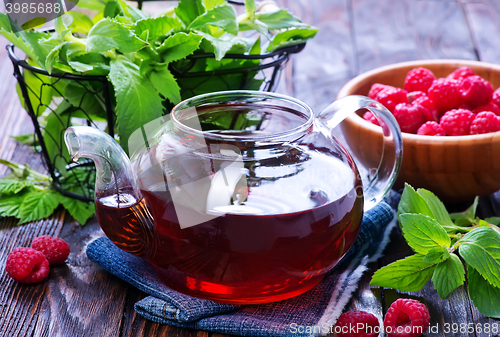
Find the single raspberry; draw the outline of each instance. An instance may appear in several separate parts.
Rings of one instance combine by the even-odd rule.
[[[487,104],[492,98],[493,93],[494,89],[490,82],[485,80],[479,76],[469,76],[463,80],[460,86],[460,89],[463,103],[467,104],[467,105],[471,110],[481,105]]]
[[[35,283],[41,281],[47,277],[49,273],[49,263],[43,254],[40,252],[31,248],[21,247],[20,248],[16,248],[8,255],[5,269],[8,275],[15,280],[22,283]]]
[[[429,121],[419,126],[421,127],[417,130],[417,134],[419,135],[440,136],[446,136],[446,134],[444,130],[437,122],[433,121]]]
[[[445,131],[448,136],[453,136],[468,135],[470,130],[470,126],[475,117],[475,116],[471,111],[464,109],[455,109],[447,112],[441,117],[440,124]]]
[[[414,92],[409,92],[407,95],[408,103],[412,103],[417,99],[423,97],[427,97],[427,95],[425,92],[419,91],[412,91]]]
[[[415,68],[409,71],[406,76],[404,84],[404,88],[409,92],[416,91],[421,91],[426,92],[432,84],[436,78],[434,74],[428,69],[421,67]]]
[[[447,76],[447,78],[461,81],[467,77],[476,75],[474,71],[468,67],[464,66],[457,69]]]
[[[439,121],[440,115],[434,104],[434,102],[427,96],[423,96],[418,98],[412,103],[415,105],[420,105],[427,109],[427,111],[424,111],[424,115],[427,121]]]
[[[500,88],[498,88],[498,89],[494,91],[492,99],[492,102],[496,104],[496,105],[500,107]]]
[[[50,265],[58,264],[64,262],[67,258],[70,252],[70,248],[67,242],[59,238],[54,238],[48,235],[44,235],[33,239],[32,244],[32,248],[43,253]]]
[[[388,337],[417,337],[423,334],[428,329],[430,318],[429,311],[425,305],[416,300],[410,299],[401,299],[401,298],[392,303],[385,316],[384,321],[384,326]]]
[[[342,314],[338,319],[335,326],[334,330],[337,335],[341,337],[374,337],[378,336],[380,329],[379,323],[377,318],[373,314],[362,311],[350,311]]]
[[[379,102],[385,106],[389,111],[393,112],[396,105],[400,103],[408,103],[407,95],[406,91],[399,88],[393,88],[387,88],[379,91],[375,98]]]
[[[378,83],[374,83],[371,87],[371,88],[368,94],[368,97],[372,99],[375,99],[378,93],[383,90],[389,88],[396,88],[391,86]]]
[[[418,129],[426,120],[424,114],[424,110],[427,110],[423,106],[419,105],[414,105],[406,103],[399,103],[395,108],[393,114],[396,119],[397,120],[402,132],[412,133],[416,133]]]
[[[363,115],[363,119],[364,119],[372,123],[373,124],[380,126],[380,125],[376,117],[369,111],[368,111]]]
[[[484,111],[490,111],[494,113],[498,116],[500,116],[500,107],[491,101],[490,102],[484,105],[482,105],[476,108],[472,111],[473,113],[477,114]]]
[[[440,78],[433,82],[431,86],[428,91],[428,96],[433,102],[438,111],[442,113],[458,107],[462,102],[459,82],[457,80]]]
[[[470,135],[477,134],[481,134],[493,132],[500,131],[500,118],[494,113],[489,111],[485,111],[477,114],[471,124],[470,129]]]

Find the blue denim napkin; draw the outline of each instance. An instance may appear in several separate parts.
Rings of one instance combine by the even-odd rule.
[[[182,327],[243,336],[295,336],[314,336],[330,333],[338,317],[349,300],[369,262],[376,260],[381,254],[387,243],[390,232],[396,223],[393,209],[387,203],[383,202],[365,213],[358,238],[342,262],[317,285],[306,293],[290,299],[268,304],[239,306],[218,303],[185,295],[171,289],[160,280],[154,271],[139,258],[124,252],[118,248],[107,238],[96,239],[87,246],[87,256],[111,273],[139,289],[150,295],[135,304],[136,312],[148,319],[160,323]]]

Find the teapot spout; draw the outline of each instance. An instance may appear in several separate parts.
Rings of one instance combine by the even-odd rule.
[[[65,142],[71,157],[74,161],[80,158],[89,158],[95,162],[96,169],[95,200],[97,217],[101,227],[110,240],[125,251],[141,257],[149,257],[155,250],[154,240],[156,236],[152,217],[147,207],[137,183],[136,175],[130,160],[124,151],[116,141],[106,133],[95,128],[84,126],[74,126],[67,129],[65,133]]]

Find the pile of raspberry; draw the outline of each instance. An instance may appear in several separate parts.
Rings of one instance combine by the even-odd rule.
[[[55,238],[45,235],[36,238],[32,240],[31,248],[25,247],[20,247],[16,248],[8,255],[5,268],[8,275],[15,280],[22,283],[36,283],[45,279],[49,273],[49,265],[53,265],[63,263],[68,257],[70,252],[70,248],[67,242],[59,238]]]
[[[369,93],[369,97],[379,102],[392,112],[403,132],[421,135],[440,136],[456,136],[481,134],[500,131],[500,87],[495,91],[491,83],[479,76],[470,67],[462,67],[455,70],[445,78],[438,78],[428,69],[420,67],[411,70],[407,73],[403,89],[377,83],[373,84]],[[371,112],[366,112],[363,118],[379,126],[378,121]]]

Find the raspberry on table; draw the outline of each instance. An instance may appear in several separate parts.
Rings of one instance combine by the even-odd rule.
[[[412,91],[414,92],[409,92],[407,95],[408,103],[412,103],[417,99],[423,97],[427,97],[427,96],[426,92],[420,91]]]
[[[475,116],[470,110],[462,109],[455,109],[447,112],[441,117],[440,122],[441,127],[443,128],[448,136],[455,136],[468,135],[469,133],[471,124],[475,117]]]
[[[467,77],[476,75],[474,71],[470,68],[466,66],[465,66],[457,69],[447,76],[447,78],[461,81]]]
[[[425,305],[416,300],[410,299],[401,299],[401,298],[392,303],[385,316],[384,321],[384,326],[388,337],[417,337],[423,334],[428,329],[430,318],[429,311]]]
[[[416,104],[416,105],[405,103],[399,103],[395,108],[393,114],[396,119],[397,120],[402,132],[412,133],[416,133],[418,129],[426,120],[424,113],[424,110],[428,110],[420,105]]]
[[[368,94],[368,97],[372,99],[375,99],[378,93],[383,90],[389,88],[395,88],[395,87],[378,83],[374,83],[371,87],[371,88]]]
[[[482,105],[476,108],[472,111],[473,113],[477,114],[484,111],[490,111],[494,113],[498,116],[500,116],[500,107],[491,101],[490,102],[484,105]]]
[[[489,111],[485,111],[477,114],[471,124],[470,129],[470,135],[477,134],[481,134],[493,132],[500,131],[500,117],[494,113]]]
[[[393,112],[396,105],[400,103],[408,103],[407,95],[407,91],[399,88],[389,87],[391,88],[386,88],[378,92],[375,98],[375,100],[379,102],[385,106],[389,111]]]
[[[460,89],[462,98],[462,102],[466,104],[471,110],[481,105],[487,104],[492,98],[493,92],[494,94],[494,89],[491,83],[479,76],[475,75],[476,76],[470,76],[466,78],[461,82]]]
[[[22,283],[35,283],[41,281],[47,277],[49,273],[49,263],[43,254],[40,252],[31,248],[21,247],[15,249],[8,255],[5,269],[8,275],[15,280]]]
[[[440,78],[433,82],[431,86],[428,91],[428,96],[433,102],[438,111],[442,113],[459,107],[462,102],[462,96],[460,90],[460,84],[457,80],[451,79]]]
[[[379,122],[375,116],[374,116],[372,112],[368,111],[364,113],[363,118],[364,119],[378,126],[380,126]]]
[[[417,130],[417,134],[419,135],[440,136],[446,136],[446,134],[444,130],[437,122],[433,121],[429,121],[419,126],[421,127]]]
[[[379,322],[377,318],[372,314],[364,311],[349,311],[342,314],[338,319],[335,326],[334,330],[337,335],[341,337],[377,337],[379,333],[380,329]]]
[[[415,68],[409,71],[406,76],[404,84],[404,89],[408,91],[408,92],[417,91],[427,92],[429,88],[436,79],[435,75],[428,69],[421,67]]]
[[[48,235],[44,235],[33,239],[32,244],[32,248],[40,252],[45,256],[48,261],[50,265],[53,265],[65,262],[70,252],[70,248],[67,242],[59,238],[54,238]]]

